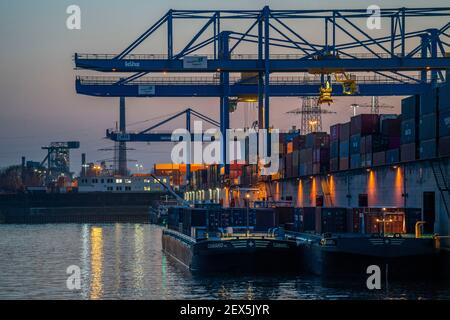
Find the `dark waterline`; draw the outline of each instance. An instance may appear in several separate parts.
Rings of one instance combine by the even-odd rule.
[[[0,299],[253,299],[450,299],[450,289],[448,285],[413,281],[389,283],[389,290],[384,289],[373,291],[368,290],[364,281],[350,281],[346,279],[324,280],[319,277],[300,275],[211,275],[204,276],[193,275],[168,257],[161,250],[161,228],[153,225],[141,224],[90,225],[84,224],[48,224],[44,225],[0,225]],[[67,276],[66,268],[72,265],[81,267],[81,290],[70,291],[66,285]]]

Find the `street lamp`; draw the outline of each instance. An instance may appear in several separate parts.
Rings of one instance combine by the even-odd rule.
[[[247,221],[247,236],[248,238],[250,233],[249,226],[249,206],[250,194],[248,191],[245,196],[246,200],[247,212],[246,211]]]

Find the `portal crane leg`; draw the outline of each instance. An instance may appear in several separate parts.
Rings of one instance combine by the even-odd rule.
[[[126,176],[128,171],[127,167],[127,163],[126,142],[124,141],[120,141],[119,144],[119,151],[118,149],[119,155],[118,159],[119,165],[119,175]],[[126,132],[126,114],[125,101],[125,97],[120,97],[119,118],[119,129],[121,134],[125,134]]]
[[[220,81],[222,89],[222,95],[220,99],[220,121],[222,140],[222,145],[221,143],[222,151],[222,166],[224,166],[224,171],[225,175],[229,175],[230,171],[230,167],[228,162],[227,147],[227,131],[230,127],[229,114],[229,88],[230,84],[228,71],[221,71],[220,76]],[[229,32],[225,31],[220,34],[219,53],[219,58],[225,60],[230,60],[229,41]]]

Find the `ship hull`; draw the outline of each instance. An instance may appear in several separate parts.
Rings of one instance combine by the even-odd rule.
[[[194,243],[189,243],[182,239],[172,232],[168,233],[164,232],[162,238],[163,246],[163,250],[169,255],[193,272],[229,272],[234,273],[284,271],[290,271],[295,272],[299,268],[296,257],[296,243],[292,241],[269,239],[261,239],[247,238],[227,240],[205,240]]]
[[[299,245],[298,254],[305,272],[307,272],[327,277],[344,277],[367,278],[368,274],[368,267],[374,265],[378,266],[383,273],[391,278],[409,278],[413,277],[428,278],[432,278],[435,273],[438,257],[435,253],[433,246],[432,239],[365,238],[352,238],[350,239],[337,239],[335,245],[321,245],[320,242],[306,243]]]

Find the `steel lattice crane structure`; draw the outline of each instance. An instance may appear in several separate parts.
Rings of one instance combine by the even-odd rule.
[[[87,54],[75,53],[74,58],[76,68],[112,73],[117,72],[134,73],[127,77],[76,77],[76,93],[106,97],[220,97],[220,123],[222,134],[229,128],[229,107],[231,99],[241,96],[257,96],[260,128],[270,128],[270,97],[317,95],[324,84],[332,82],[330,87],[334,96],[347,95],[341,83],[332,81],[331,75],[351,72],[359,90],[354,95],[367,96],[382,96],[419,94],[446,80],[450,66],[450,58],[446,53],[449,49],[450,7],[430,8],[398,8],[380,9],[379,16],[385,27],[374,36],[360,25],[373,15],[365,9],[305,10],[273,10],[267,6],[260,10],[170,10],[119,54]],[[206,22],[179,51],[174,49],[175,21],[193,23],[200,20]],[[136,50],[159,29],[166,29],[166,45],[164,54],[136,54]],[[300,23],[311,25],[318,22],[324,24],[320,35],[316,33],[313,40],[308,39],[307,30],[312,28],[299,28],[293,25]],[[144,77],[149,73],[203,73],[198,77]],[[257,83],[249,83],[229,75],[233,73],[257,73]],[[245,44],[245,48],[256,47],[253,52],[237,53]],[[430,29],[429,24],[439,23],[440,18],[444,23]],[[223,145],[222,159],[226,159],[226,146]],[[244,23],[249,23],[248,29],[241,30]],[[221,74],[218,79],[212,76],[217,73]],[[413,26],[419,26],[416,30],[410,31]],[[426,27],[419,27],[422,20]],[[297,73],[293,77],[285,73]]]
[[[318,102],[316,97],[302,97],[302,107],[287,112],[287,114],[297,114],[301,115],[301,126],[300,131],[302,135],[305,135],[312,132],[322,132],[322,114],[335,114],[336,112],[325,109],[322,109],[321,105]]]
[[[380,113],[380,109],[394,109],[395,107],[391,105],[383,104],[382,105],[379,101],[379,97],[377,96],[372,96],[371,99],[371,103],[369,104],[360,104],[354,103],[349,106],[351,107],[353,112],[353,116],[356,116],[356,110],[359,108],[370,108],[372,114],[378,114]]]

